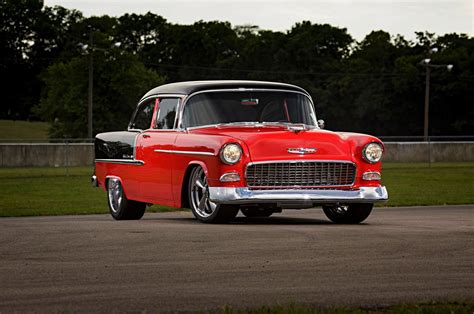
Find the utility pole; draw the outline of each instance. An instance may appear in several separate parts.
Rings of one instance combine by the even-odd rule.
[[[89,43],[87,44],[82,43],[78,43],[78,47],[85,53],[89,55],[88,78],[88,97],[87,120],[87,139],[93,139],[93,77],[94,69],[93,65],[94,61],[94,51],[98,50],[99,51],[107,52],[108,50],[106,49],[94,47],[93,36],[93,30],[91,26],[88,26],[89,30]],[[109,48],[119,48],[121,44],[120,42],[116,42]]]
[[[424,141],[428,141],[428,136],[429,136],[428,132],[429,128],[429,111],[430,87],[430,83],[431,67],[425,65],[426,69],[425,90],[425,94],[424,115]]]
[[[89,139],[93,139],[93,50],[94,52],[93,45],[93,35],[92,30],[90,30],[89,35],[89,48],[90,46],[89,55],[89,68],[88,91],[88,130],[87,135]]]

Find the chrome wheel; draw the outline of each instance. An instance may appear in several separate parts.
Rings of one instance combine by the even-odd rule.
[[[119,179],[108,179],[108,195],[109,205],[112,212],[117,213],[119,210],[123,200],[123,189]]]
[[[335,213],[333,214],[340,215],[345,215],[347,213],[349,206],[347,205],[339,205],[339,204],[334,207],[330,209]]]
[[[200,217],[204,218],[208,218],[216,211],[217,205],[210,200],[209,195],[209,189],[207,179],[204,171],[200,166],[194,170],[190,183],[190,199],[192,208]]]

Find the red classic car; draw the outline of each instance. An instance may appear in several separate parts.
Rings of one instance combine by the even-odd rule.
[[[316,119],[312,98],[304,89],[290,84],[250,81],[198,81],[167,84],[152,89],[139,101],[127,131],[100,133],[95,138],[95,173],[92,179],[94,185],[102,187],[107,191],[110,212],[114,219],[141,219],[147,204],[157,204],[180,208],[189,207],[197,219],[203,222],[226,222],[235,218],[239,210],[247,217],[266,217],[285,209],[297,209],[321,206],[329,219],[336,223],[360,223],[368,217],[375,202],[388,200],[387,190],[381,183],[381,159],[384,147],[380,139],[367,135],[323,130],[323,121]]]

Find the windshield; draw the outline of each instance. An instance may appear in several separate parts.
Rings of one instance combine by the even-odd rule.
[[[208,125],[234,123],[289,123],[304,124],[310,126],[316,126],[316,119],[312,104],[307,96],[293,92],[265,91],[233,91],[231,92],[209,92],[197,94],[189,99],[185,106],[183,116],[183,122],[185,127],[194,127]]]

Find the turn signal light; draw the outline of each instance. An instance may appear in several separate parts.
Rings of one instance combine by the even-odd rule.
[[[234,172],[229,172],[231,173],[226,173],[221,176],[220,179],[221,182],[236,182],[240,181],[240,175],[238,173]]]
[[[381,174],[378,172],[364,172],[362,178],[364,179],[362,180],[374,181],[381,180]]]

